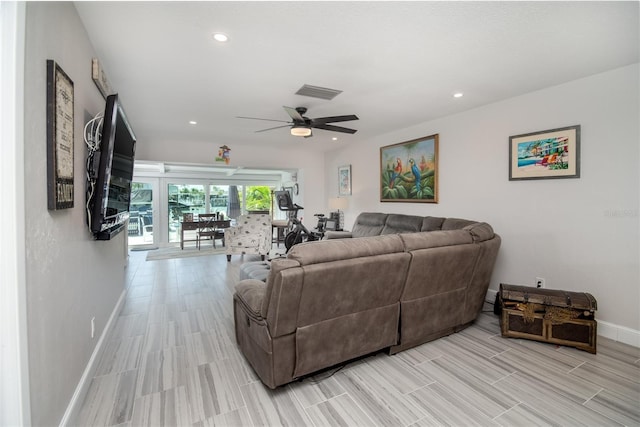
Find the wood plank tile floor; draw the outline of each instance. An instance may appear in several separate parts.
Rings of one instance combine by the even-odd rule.
[[[105,348],[86,397],[74,425],[83,426],[468,426],[640,426],[640,349],[599,337],[597,354],[537,342],[502,338],[499,333],[499,324],[489,305],[473,326],[461,332],[392,356],[380,353],[271,391],[263,386],[235,345],[232,309],[232,292],[242,263],[257,260],[254,256],[234,257],[229,264],[223,255],[153,261],[145,261],[146,252],[130,252],[127,299]]]

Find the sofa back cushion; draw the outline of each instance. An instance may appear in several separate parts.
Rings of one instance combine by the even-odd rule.
[[[470,220],[457,218],[445,218],[442,224],[441,230],[452,230],[461,229],[469,225],[475,224],[477,221]]]
[[[377,236],[365,237],[358,239],[335,239],[301,243],[292,247],[289,252],[287,258],[288,259],[297,261],[301,266],[343,260],[348,260],[353,258],[368,257],[385,254],[404,251],[404,246],[402,240],[396,235],[390,235],[388,236]]]
[[[494,238],[494,232],[492,227],[488,224],[484,222],[477,222],[466,226],[462,229],[468,231],[472,234],[473,241],[477,243],[489,240]]]
[[[423,223],[420,231],[431,231],[440,230],[442,229],[442,225],[445,219],[445,218],[441,217],[437,217],[427,216],[423,218]]]
[[[388,214],[385,225],[381,232],[382,235],[390,234],[409,233],[417,232],[421,231],[423,221],[423,217],[417,216],[398,214]]]
[[[420,216],[400,214],[391,214],[368,212],[364,212],[359,214],[355,221],[352,232],[352,237],[361,237],[392,234],[420,232],[421,231],[454,230],[463,228],[477,223],[476,221],[457,218],[448,218],[428,216],[424,217]]]
[[[468,230],[439,230],[438,231],[403,234],[399,236],[402,239],[405,250],[409,252],[421,249],[426,249],[445,246],[452,246],[473,243],[473,236]]]
[[[352,237],[358,237],[375,236],[380,235],[384,227],[388,214],[363,212],[358,215],[354,224],[352,232]]]

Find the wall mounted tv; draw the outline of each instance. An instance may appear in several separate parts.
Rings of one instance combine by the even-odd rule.
[[[95,154],[99,159],[94,158],[93,163],[95,167],[92,175],[96,178],[92,196],[89,200],[89,227],[97,240],[108,240],[123,229],[129,216],[130,200],[135,154],[136,137],[132,130],[122,107],[118,99],[118,94],[107,96],[103,119],[102,134],[99,149]]]

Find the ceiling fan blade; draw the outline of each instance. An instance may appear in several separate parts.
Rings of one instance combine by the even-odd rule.
[[[290,122],[282,120],[268,119],[262,118],[248,117],[240,116],[236,116],[236,118],[247,119],[257,120],[268,121],[279,122],[286,123],[290,123]]]
[[[317,124],[313,123],[310,127],[331,131],[353,134],[357,132],[357,130],[347,128],[338,126],[335,126],[327,124]]]
[[[340,122],[356,120],[360,120],[359,119],[356,115],[343,115],[341,116],[326,117],[316,118],[311,120],[312,124],[322,124]]]
[[[254,132],[256,133],[263,132],[271,130],[273,130],[286,127],[290,127],[290,125],[280,125],[282,126],[278,126],[270,128],[259,130]]]
[[[304,122],[304,119],[296,109],[290,107],[282,106],[294,122]]]

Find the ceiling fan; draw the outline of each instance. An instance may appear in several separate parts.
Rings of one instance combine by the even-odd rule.
[[[344,115],[340,116],[324,117],[312,119],[304,116],[308,108],[303,107],[293,108],[284,106],[283,107],[290,117],[291,121],[278,120],[238,116],[237,118],[258,120],[280,122],[288,124],[255,131],[262,132],[287,127],[291,128],[290,132],[293,136],[312,137],[312,128],[320,129],[337,132],[353,134],[358,130],[333,125],[328,123],[333,123],[346,121],[359,120],[356,115]]]

